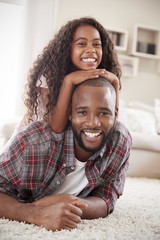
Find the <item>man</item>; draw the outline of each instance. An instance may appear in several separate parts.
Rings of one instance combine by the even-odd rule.
[[[73,93],[71,107],[69,116],[70,124],[62,134],[55,134],[48,125],[45,127],[43,122],[36,122],[29,125],[18,133],[11,141],[9,145],[0,157],[0,217],[5,217],[14,220],[23,221],[41,226],[42,225],[47,229],[55,230],[75,228],[82,218],[86,218],[91,219],[101,217],[105,217],[113,211],[114,205],[117,199],[122,193],[126,174],[128,167],[128,161],[131,145],[131,137],[127,129],[117,121],[117,110],[115,107],[116,97],[114,88],[107,80],[100,77],[100,78],[85,81],[75,88]]]

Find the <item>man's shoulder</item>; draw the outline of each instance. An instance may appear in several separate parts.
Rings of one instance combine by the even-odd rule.
[[[32,144],[40,144],[44,142],[46,143],[47,142],[53,140],[57,141],[61,141],[63,138],[63,133],[59,134],[54,133],[48,124],[47,124],[43,121],[36,121],[34,122],[33,122],[23,128],[17,133],[16,138],[17,140],[22,141],[25,145],[27,144],[31,145]]]
[[[129,131],[126,126],[122,123],[118,121],[117,121],[115,129],[115,133],[119,135],[118,136],[121,138],[124,138],[128,140],[126,141],[132,142],[132,138]]]

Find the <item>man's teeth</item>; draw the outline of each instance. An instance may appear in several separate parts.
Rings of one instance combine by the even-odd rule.
[[[93,58],[83,58],[82,61],[85,62],[95,62],[97,60]]]
[[[98,136],[99,134],[100,136],[100,132],[98,133],[85,132],[85,135],[88,137],[93,138]]]

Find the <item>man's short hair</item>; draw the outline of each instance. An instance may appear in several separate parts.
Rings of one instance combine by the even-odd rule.
[[[113,86],[110,82],[110,81],[105,78],[101,77],[97,77],[99,78],[89,79],[88,79],[75,86],[75,87],[73,92],[73,94],[77,87],[78,87],[82,85],[83,86],[99,87],[108,87],[113,95],[114,93],[115,95],[115,90]]]

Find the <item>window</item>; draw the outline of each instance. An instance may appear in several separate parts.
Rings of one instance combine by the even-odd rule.
[[[20,69],[21,61],[20,63],[21,38],[23,9],[23,5],[0,2],[0,33],[1,31],[0,38],[0,79],[1,77],[0,84],[0,120],[14,117],[16,114],[16,101],[18,93],[18,86],[20,79],[19,80]]]

